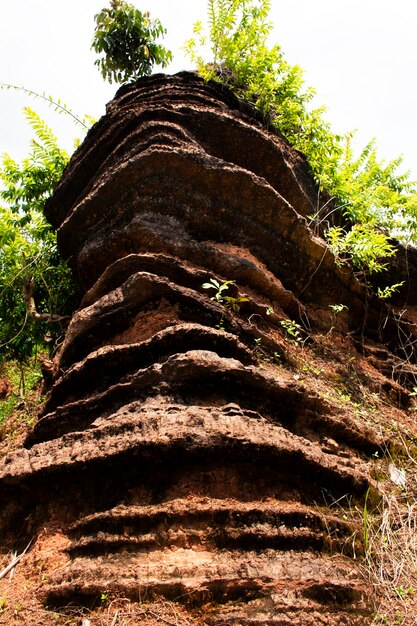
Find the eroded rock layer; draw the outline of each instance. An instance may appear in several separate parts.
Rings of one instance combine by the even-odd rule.
[[[307,386],[285,366],[286,331],[279,322],[285,320],[328,332],[332,322],[328,306],[336,303],[348,307],[336,322],[347,332],[361,331],[362,341],[391,336],[388,309],[368,302],[364,289],[348,266],[338,266],[322,239],[312,231],[306,217],[317,210],[319,196],[303,158],[245,109],[229,92],[187,73],[171,77],[155,76],[119,90],[103,119],[93,128],[70,163],[46,213],[57,229],[60,249],[69,260],[85,294],[81,308],[74,315],[55,364],[54,379],[44,412],[23,449],[1,463],[2,524],[29,536],[50,519],[59,519],[67,540],[64,565],[57,566],[41,589],[47,606],[89,602],[104,592],[135,598],[160,595],[185,604],[207,624],[364,625],[370,618],[369,590],[359,576],[353,556],[360,554],[361,544],[356,528],[329,505],[345,497],[361,501],[368,489],[375,490],[367,461],[384,443],[381,436]],[[203,288],[212,278],[221,285],[233,280],[223,292]]]

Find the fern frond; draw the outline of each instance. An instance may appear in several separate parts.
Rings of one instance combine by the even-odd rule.
[[[45,123],[35,111],[29,107],[24,107],[24,113],[27,120],[29,124],[35,132],[38,138],[48,150],[54,151],[58,149],[57,138],[54,134],[50,127]]]
[[[84,129],[88,129],[88,127],[81,118],[74,114],[69,107],[62,103],[58,99],[57,101],[51,96],[44,93],[40,93],[22,86],[12,85],[14,84],[4,83],[0,82],[0,89],[5,90],[14,90],[22,92],[31,97],[37,99],[41,99],[45,101],[58,113],[62,114],[66,114],[73,118],[74,122],[79,125],[83,127]],[[84,119],[86,119],[86,115]]]

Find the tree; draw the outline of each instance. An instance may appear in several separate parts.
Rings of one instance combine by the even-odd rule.
[[[66,264],[58,255],[55,234],[43,216],[44,205],[61,176],[69,157],[67,153],[58,146],[57,141],[51,130],[33,110],[25,108],[26,116],[35,133],[29,156],[19,164],[6,153],[3,157],[0,172],[1,191],[0,196],[4,204],[0,209],[0,360],[15,358],[22,362],[31,356],[39,347],[45,348],[47,343],[57,338],[62,331],[61,324],[76,304],[75,290],[70,271]]]
[[[151,19],[149,12],[143,13],[123,0],[111,0],[109,8],[105,8],[95,16],[96,26],[92,46],[95,52],[104,55],[95,61],[105,79],[119,83],[131,82],[142,76],[150,75],[154,64],[166,67],[172,59],[172,54],[162,46],[156,43],[157,39],[167,33],[158,19]]]

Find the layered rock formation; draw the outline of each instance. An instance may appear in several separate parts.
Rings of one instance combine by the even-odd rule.
[[[187,73],[171,77],[155,76],[121,89],[71,161],[46,211],[57,231],[60,250],[69,261],[85,294],[80,310],[75,313],[56,361],[54,380],[45,408],[24,449],[2,460],[0,490],[4,505],[1,516],[4,533],[34,536],[39,528],[58,520],[66,540],[63,563],[54,569],[39,590],[47,606],[89,602],[104,592],[135,598],[161,596],[185,604],[201,624],[364,625],[370,618],[369,592],[352,558],[362,550],[357,529],[330,505],[344,498],[361,503],[369,488],[375,495],[377,487],[370,475],[370,456],[384,446],[385,438],[295,375],[286,349],[296,350],[280,321],[288,320],[307,343],[312,332],[328,333],[332,325],[361,338],[360,347],[372,353],[380,370],[377,343],[380,335],[395,348],[394,317],[384,305],[369,303],[366,292],[348,265],[339,266],[307,218],[322,202],[304,159],[224,89]],[[405,402],[406,392],[380,373],[380,384]],[[346,305],[336,321],[328,311],[332,304]],[[228,290],[202,288],[213,279]]]

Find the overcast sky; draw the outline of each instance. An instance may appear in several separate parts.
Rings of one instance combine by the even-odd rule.
[[[271,18],[275,26],[273,42],[279,42],[290,63],[298,63],[305,71],[305,83],[317,89],[317,104],[328,106],[328,117],[336,131],[341,132],[356,128],[361,145],[376,135],[381,157],[390,158],[403,154],[405,165],[417,180],[417,86],[417,3],[413,0],[272,0]],[[104,0],[0,0],[0,81],[24,86],[59,98],[80,114],[87,113],[97,117],[103,113],[105,104],[113,95],[117,87],[105,84],[94,64],[94,55],[90,50],[95,14],[108,3]],[[0,91],[0,152],[6,151],[16,158],[21,158],[27,153],[29,133],[22,112],[23,106],[29,105],[45,117],[67,148],[78,132],[69,121],[47,109],[38,101],[34,101],[11,92]],[[191,35],[193,22],[197,19],[205,20],[207,0],[154,0],[146,2],[134,0],[134,5],[160,19],[169,32],[164,43],[174,52],[174,62],[169,71],[191,68],[180,49],[186,39]]]

